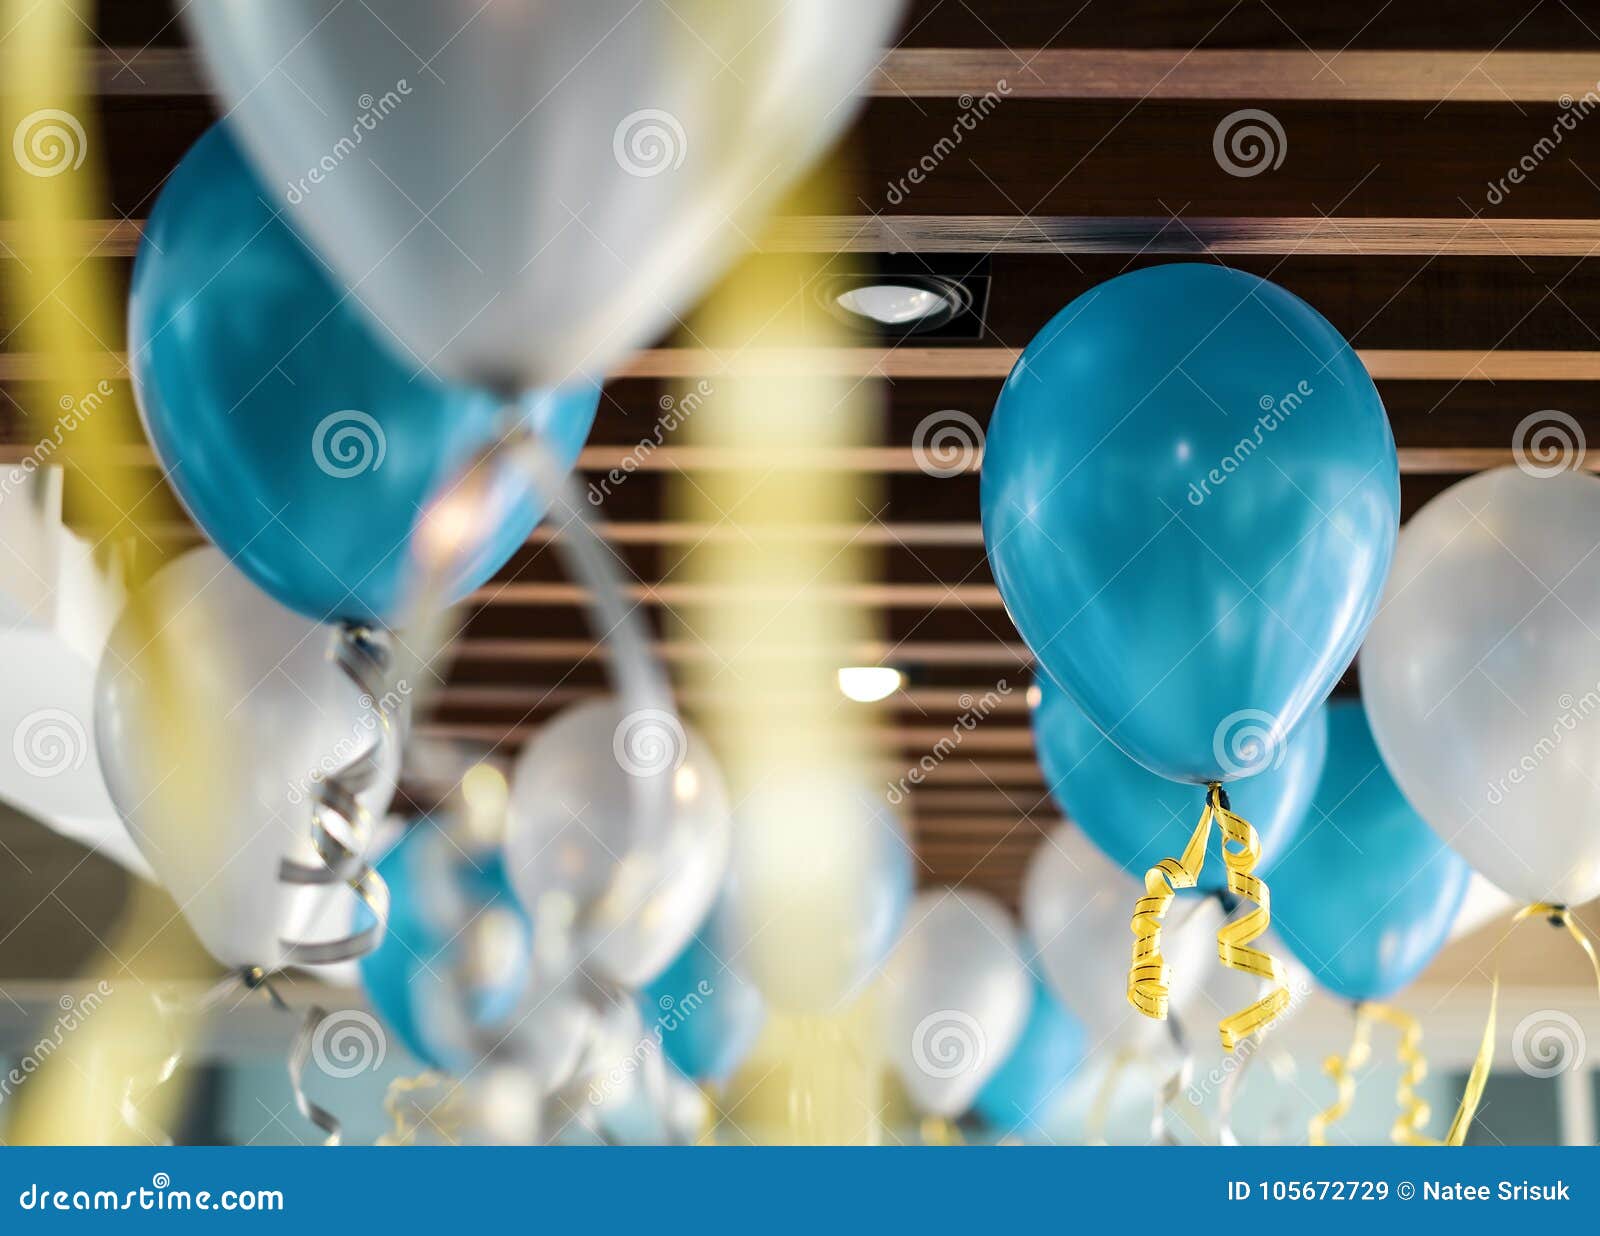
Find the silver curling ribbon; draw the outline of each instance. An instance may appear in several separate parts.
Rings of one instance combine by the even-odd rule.
[[[1159,1145],[1176,1146],[1182,1144],[1171,1129],[1167,1116],[1170,1106],[1183,1096],[1192,1083],[1194,1067],[1194,1054],[1181,1020],[1174,1009],[1169,1006],[1166,1022],[1173,1047],[1178,1055],[1178,1063],[1162,1083],[1157,1092],[1151,1124],[1151,1136]]]
[[[331,654],[342,671],[359,690],[362,707],[371,710],[377,719],[375,741],[366,751],[319,781],[312,796],[311,841],[320,863],[313,865],[285,858],[277,877],[286,884],[308,886],[346,885],[369,910],[372,922],[332,941],[301,941],[280,939],[283,965],[314,966],[359,959],[375,951],[384,939],[391,905],[388,887],[366,859],[378,823],[358,797],[378,780],[391,750],[399,751],[403,738],[398,707],[391,702],[388,680],[391,658],[381,635],[366,627],[345,624],[338,631]],[[287,1070],[296,1107],[306,1119],[324,1133],[323,1145],[339,1145],[342,1131],[337,1117],[308,1098],[303,1082],[319,1028],[328,1014],[318,1006],[308,1008],[288,1055]],[[246,977],[247,986],[261,986],[277,1008],[292,1012],[264,973]]]

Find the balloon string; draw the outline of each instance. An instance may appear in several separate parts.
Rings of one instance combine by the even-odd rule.
[[[1324,1062],[1323,1071],[1337,1086],[1337,1097],[1329,1107],[1311,1117],[1308,1127],[1308,1144],[1315,1146],[1327,1146],[1326,1130],[1347,1115],[1354,1101],[1357,1083],[1355,1073],[1366,1065],[1370,1058],[1371,1023],[1368,1005],[1363,1003],[1356,1007],[1352,1040],[1344,1055],[1329,1056]]]
[[[1370,1017],[1397,1030],[1400,1035],[1395,1056],[1403,1068],[1396,1092],[1399,1114],[1391,1130],[1391,1140],[1400,1145],[1423,1146],[1437,1146],[1443,1143],[1426,1135],[1424,1131],[1431,1114],[1430,1105],[1418,1094],[1417,1089],[1427,1076],[1428,1064],[1421,1046],[1423,1035],[1421,1024],[1412,1014],[1392,1005],[1370,1002],[1363,1006]]]
[[[1248,947],[1270,927],[1270,893],[1265,881],[1253,873],[1260,856],[1260,839],[1254,827],[1231,811],[1228,795],[1219,782],[1211,785],[1209,799],[1221,822],[1222,852],[1227,870],[1228,889],[1238,897],[1255,902],[1257,907],[1232,922],[1225,922],[1217,933],[1219,957],[1225,966],[1273,984],[1269,992],[1249,1006],[1218,1023],[1223,1050],[1232,1050],[1238,1042],[1266,1029],[1289,1007],[1291,997],[1285,969],[1279,961],[1264,951]]]
[[[1221,1044],[1229,1052],[1242,1040],[1270,1026],[1289,1006],[1290,996],[1285,969],[1275,957],[1248,946],[1268,929],[1270,922],[1270,895],[1266,883],[1253,873],[1260,856],[1260,840],[1254,828],[1231,810],[1226,792],[1218,782],[1212,782],[1199,823],[1179,859],[1166,858],[1145,873],[1145,895],[1136,902],[1130,926],[1135,937],[1127,989],[1129,1003],[1147,1017],[1166,1019],[1170,1002],[1170,968],[1162,952],[1162,923],[1178,889],[1197,884],[1214,817],[1220,824],[1228,891],[1255,903],[1256,907],[1236,920],[1224,923],[1217,933],[1219,958],[1226,967],[1272,982],[1272,990],[1248,1007],[1219,1021]]]
[[[1128,979],[1127,996],[1129,1003],[1143,1015],[1160,1021],[1167,1017],[1170,1003],[1170,968],[1162,952],[1163,921],[1179,888],[1193,887],[1197,882],[1209,839],[1214,808],[1208,799],[1199,822],[1179,860],[1164,858],[1145,874],[1145,895],[1136,901],[1130,926],[1135,937]]]
[[[1600,990],[1600,959],[1591,940],[1565,905],[1540,902],[1526,906],[1515,914],[1494,950],[1489,1007],[1481,1043],[1467,1080],[1460,1103],[1445,1140],[1446,1145],[1459,1146],[1464,1144],[1490,1074],[1494,1048],[1500,980],[1499,951],[1512,930],[1525,919],[1544,916],[1553,926],[1564,928],[1583,951],[1589,961]]]
[[[361,626],[340,627],[331,655],[342,672],[360,690],[362,705],[377,717],[378,731],[373,746],[324,778],[315,787],[311,817],[311,841],[319,862],[311,864],[285,858],[277,876],[282,883],[300,886],[322,886],[344,882],[370,910],[373,923],[338,939],[326,941],[279,940],[284,965],[320,965],[358,959],[376,950],[386,932],[391,898],[386,883],[364,859],[377,824],[358,796],[376,782],[383,771],[388,750],[401,742],[396,715],[400,711],[386,686],[392,658],[377,634]],[[333,830],[337,823],[343,836]]]
[[[433,1090],[450,1082],[444,1074],[431,1070],[413,1076],[396,1078],[388,1085],[382,1107],[392,1123],[392,1128],[379,1137],[377,1144],[387,1146],[412,1144],[422,1124],[430,1124],[442,1130],[440,1123],[432,1116],[435,1108],[422,1113],[415,1123],[409,1122],[403,1109],[409,1096],[421,1091]]]
[[[123,1122],[133,1131],[154,1145],[172,1146],[170,1136],[142,1116],[141,1105],[174,1076],[185,1054],[171,1031],[176,1005],[157,996],[157,1009],[166,1025],[172,1046],[143,1085],[133,1078],[125,1086],[120,1107]],[[311,1057],[317,1029],[328,1014],[320,1006],[309,1006],[287,1057],[287,1070],[296,1107],[308,1121],[323,1131],[323,1146],[340,1145],[342,1128],[336,1117],[310,1099],[303,1087],[304,1070]],[[245,967],[220,980],[197,1001],[192,1015],[199,1017],[213,1009],[224,997],[242,988],[246,991],[263,990],[276,1008],[287,1013],[293,1012],[261,967]]]

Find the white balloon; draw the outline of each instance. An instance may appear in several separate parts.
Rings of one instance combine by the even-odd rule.
[[[1007,911],[988,895],[936,888],[919,894],[911,903],[904,934],[884,970],[884,1044],[889,1058],[915,1105],[930,1114],[953,1119],[964,1112],[1015,1045],[1026,1023],[1032,1000],[1032,983],[1022,959],[1018,933]]]
[[[895,945],[912,896],[912,846],[898,817],[870,787],[840,776],[812,772],[808,775],[779,774],[749,792],[740,803],[735,831],[732,870],[719,923],[718,951],[733,959],[775,1006],[793,1013],[836,1014],[859,996]]]
[[[899,14],[901,0],[573,0],[394,0],[378,6],[321,0],[197,0],[185,12],[224,101],[224,110],[291,220],[418,360],[459,379],[524,387],[596,372],[658,334],[722,271],[762,212],[845,125]]]
[[[648,983],[678,954],[711,906],[727,867],[730,813],[722,778],[703,739],[668,712],[623,713],[615,702],[600,699],[568,708],[538,732],[522,753],[513,772],[506,854],[511,883],[535,925],[536,949],[547,949],[552,939],[561,938],[570,961],[630,988]],[[659,782],[669,809],[659,818],[639,818],[636,777]]]
[[[1401,790],[1440,836],[1480,873],[1520,900],[1576,904],[1600,894],[1600,622],[1600,480],[1573,472],[1544,476],[1506,468],[1471,476],[1433,499],[1403,527],[1385,594],[1359,659],[1363,698],[1377,743]]]
[[[368,754],[383,732],[377,710],[333,660],[337,632],[300,617],[260,592],[212,546],[191,550],[164,566],[145,586],[157,632],[152,636],[126,612],[111,633],[97,676],[95,730],[105,783],[136,844],[205,947],[225,966],[277,968],[283,958],[282,939],[306,940],[319,923],[340,920],[353,894],[342,885],[292,886],[278,880],[283,859],[317,863],[311,844],[313,793],[323,774]],[[399,744],[389,742],[378,778],[358,798],[375,820],[381,818],[395,789]],[[151,690],[164,675],[170,707],[159,713]],[[218,798],[198,805],[187,790],[204,783]]]
[[[1037,960],[1057,997],[1090,1029],[1092,1049],[1115,1044],[1149,1049],[1170,1037],[1168,1028],[1134,1010],[1125,998],[1133,938],[1130,925],[1134,903],[1143,893],[1143,885],[1103,855],[1079,828],[1062,823],[1034,850],[1025,873],[1021,901],[1022,918]],[[1215,937],[1218,916],[1205,910],[1215,899],[1181,893],[1168,912],[1162,947],[1170,965],[1170,997],[1181,1013],[1210,972],[1217,968]]]

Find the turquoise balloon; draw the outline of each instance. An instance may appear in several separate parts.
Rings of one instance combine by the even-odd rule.
[[[1341,700],[1329,704],[1329,755],[1305,825],[1274,871],[1271,885],[1273,927],[1285,944],[1323,986],[1351,1000],[1384,999],[1410,984],[1443,946],[1466,894],[1472,871],[1413,810],[1383,764],[1360,702]]]
[[[683,1074],[698,1081],[723,1082],[734,1073],[753,1047],[766,1019],[765,1003],[757,988],[742,978],[733,967],[725,963],[716,945],[715,913],[677,957],[639,996],[643,1016],[659,1027],[664,1054]]]
[[[981,479],[982,528],[991,568],[1011,617],[1032,652],[1103,733],[1144,766],[1172,780],[1204,783],[1242,778],[1277,760],[1277,748],[1327,695],[1351,661],[1377,606],[1395,543],[1400,508],[1397,457],[1388,421],[1373,383],[1348,343],[1310,306],[1267,280],[1209,263],[1156,266],[1111,279],[1068,304],[1027,346],[1003,387],[987,433]]]
[[[1206,805],[1204,790],[1160,777],[1126,755],[1096,728],[1066,693],[1046,675],[1040,675],[1031,719],[1038,760],[1057,804],[1109,858],[1139,878],[1164,857],[1180,857]],[[1291,845],[1306,816],[1323,769],[1328,745],[1328,724],[1322,708],[1307,717],[1280,750],[1280,759],[1229,789],[1232,809],[1256,828],[1262,847],[1255,873],[1264,875]],[[1226,871],[1215,832],[1196,887],[1207,893],[1226,889]]]
[[[506,946],[502,965],[490,981],[472,991],[469,1015],[481,1025],[495,1025],[511,1014],[522,995],[531,958],[531,926],[508,881],[497,851],[466,858],[430,819],[414,824],[375,866],[391,893],[390,915],[382,944],[358,963],[361,979],[373,1008],[411,1054],[430,1068],[447,1071],[463,1066],[466,1045],[449,1043],[450,1005],[457,998],[451,979],[462,915],[490,916],[504,933]]]
[[[169,178],[151,212],[132,277],[128,325],[130,363],[147,435],[182,501],[200,527],[262,590],[313,620],[385,621],[396,616],[411,582],[409,544],[419,513],[430,497],[505,429],[500,401],[486,393],[441,384],[418,358],[401,358],[374,335],[355,293],[343,291],[284,221],[221,124],[202,136]],[[599,386],[588,384],[524,398],[518,409],[563,468],[572,467],[595,418]],[[523,492],[465,554],[447,582],[453,600],[488,580],[524,541],[543,513],[543,504]]]
[[[990,1078],[974,1101],[974,1109],[992,1129],[1021,1132],[1041,1124],[1052,1103],[1062,1094],[1067,1079],[1081,1063],[1087,1050],[1087,1035],[1083,1026],[1060,1004],[1044,983],[1035,978],[1032,1007],[1022,1034],[1007,1058]]]

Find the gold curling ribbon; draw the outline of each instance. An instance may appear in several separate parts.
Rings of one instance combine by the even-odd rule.
[[[1117,1087],[1126,1071],[1139,1054],[1134,1049],[1124,1046],[1118,1050],[1108,1065],[1085,1121],[1084,1130],[1084,1143],[1091,1145],[1105,1145],[1110,1111]]]
[[[1507,931],[1495,945],[1489,1009],[1479,1050],[1469,1074],[1459,1106],[1444,1143],[1451,1146],[1463,1145],[1485,1088],[1491,1069],[1495,1037],[1500,976],[1498,958],[1499,949],[1514,928],[1527,918],[1544,917],[1553,925],[1565,929],[1584,952],[1595,974],[1597,989],[1600,989],[1600,958],[1585,931],[1573,918],[1568,906],[1544,902],[1527,905],[1513,917]]]
[[[1130,926],[1135,937],[1128,983],[1128,1001],[1144,1015],[1156,1019],[1166,1019],[1169,1003],[1169,967],[1161,951],[1162,922],[1178,889],[1195,886],[1203,863],[1214,817],[1219,824],[1229,892],[1256,905],[1254,909],[1218,929],[1218,956],[1225,966],[1273,983],[1272,990],[1249,1006],[1219,1021],[1221,1046],[1230,1052],[1241,1041],[1266,1028],[1290,1005],[1290,995],[1285,970],[1276,958],[1250,946],[1270,926],[1270,895],[1266,883],[1253,873],[1260,856],[1260,837],[1249,823],[1231,811],[1227,794],[1218,781],[1208,786],[1206,806],[1180,859],[1166,858],[1145,873],[1146,894],[1136,902]]]
[[[1404,1068],[1395,1094],[1400,1111],[1391,1129],[1391,1140],[1397,1144],[1415,1146],[1436,1146],[1444,1144],[1423,1132],[1431,1115],[1431,1107],[1416,1091],[1427,1075],[1428,1067],[1421,1045],[1423,1034],[1420,1022],[1411,1014],[1394,1006],[1380,1003],[1367,1003],[1362,1006],[1368,1016],[1397,1030],[1400,1034],[1395,1057]]]
[[[1347,1115],[1354,1101],[1356,1089],[1356,1071],[1364,1067],[1370,1058],[1370,1040],[1371,1024],[1368,1005],[1362,1004],[1356,1007],[1354,1028],[1350,1046],[1343,1056],[1330,1056],[1324,1061],[1323,1071],[1337,1085],[1337,1097],[1331,1105],[1311,1117],[1308,1127],[1308,1144],[1315,1146],[1327,1146],[1326,1130]]]

